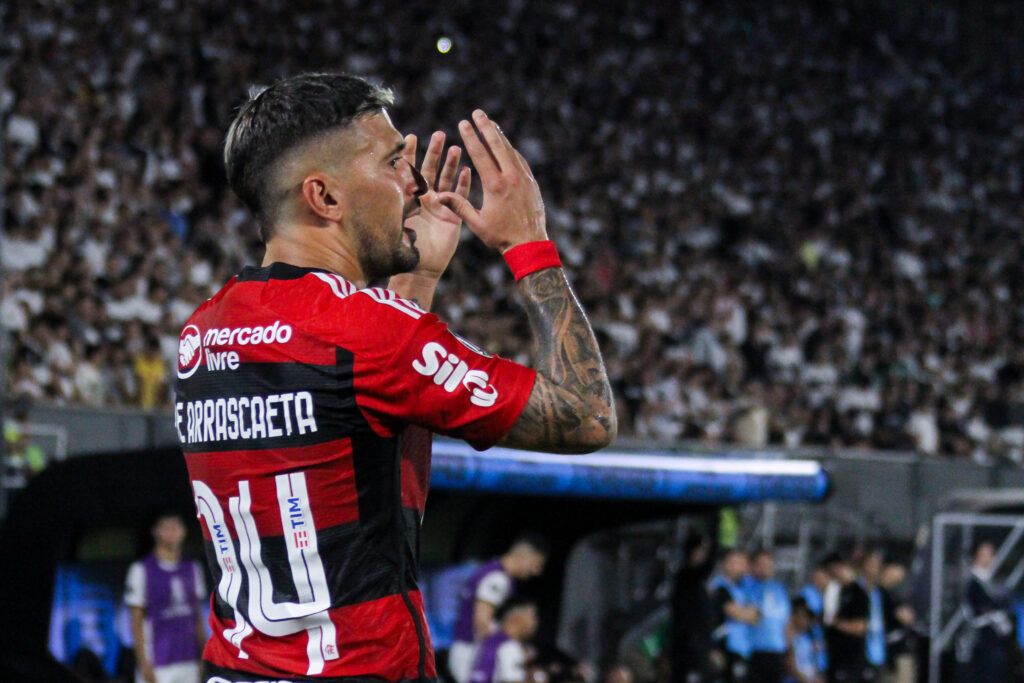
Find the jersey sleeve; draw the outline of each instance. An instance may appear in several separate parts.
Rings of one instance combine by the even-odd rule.
[[[125,604],[131,607],[146,607],[145,569],[140,562],[136,562],[130,565],[126,578],[124,600]]]
[[[488,603],[498,608],[508,597],[511,590],[511,582],[509,577],[504,572],[498,571],[494,571],[484,576],[479,583],[476,590],[475,599]]]
[[[432,431],[462,439],[479,450],[487,449],[502,439],[522,412],[532,390],[536,375],[534,370],[500,357],[490,355],[452,333],[440,319],[386,289],[375,288],[361,291],[349,298],[347,315],[359,317],[362,333],[341,344],[353,352],[353,380],[357,403],[375,431],[385,436],[393,436],[409,423],[420,425]]]

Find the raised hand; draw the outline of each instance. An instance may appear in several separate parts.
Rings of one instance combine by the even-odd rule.
[[[514,149],[500,129],[483,111],[478,109],[472,113],[473,124],[463,119],[459,124],[460,134],[481,180],[484,196],[481,208],[476,210],[465,196],[455,192],[440,192],[439,196],[441,203],[453,210],[486,245],[503,253],[507,250],[520,244],[547,239],[544,205],[538,185],[526,161],[518,151]]]
[[[439,200],[439,193],[449,193],[464,199],[468,197],[471,181],[471,170],[467,167],[460,171],[461,149],[455,145],[449,148],[442,168],[441,159],[445,141],[445,133],[438,131],[431,136],[420,170],[429,187],[428,191],[419,197],[421,212],[406,219],[404,226],[416,232],[415,245],[420,254],[420,260],[415,272],[436,279],[444,272],[457,247],[462,222],[458,215]],[[415,166],[417,147],[417,137],[410,134],[405,137],[406,145],[403,155],[408,162]]]

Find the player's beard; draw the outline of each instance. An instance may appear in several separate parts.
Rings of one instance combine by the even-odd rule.
[[[372,282],[398,274],[412,271],[419,264],[420,254],[414,243],[407,243],[404,230],[398,233],[397,239],[383,240],[380,234],[368,229],[366,225],[358,225],[357,233],[359,237],[360,263],[367,282]]]

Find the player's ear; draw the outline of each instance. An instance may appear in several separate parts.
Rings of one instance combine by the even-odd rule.
[[[307,210],[326,221],[339,222],[344,213],[341,189],[328,175],[321,173],[310,173],[303,181],[301,187],[301,196]]]

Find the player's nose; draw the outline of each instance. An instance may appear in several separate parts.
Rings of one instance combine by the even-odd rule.
[[[420,172],[415,167],[413,164],[408,164],[408,168],[410,169],[414,186],[412,193],[415,196],[420,196],[426,193],[429,188],[427,182]]]

